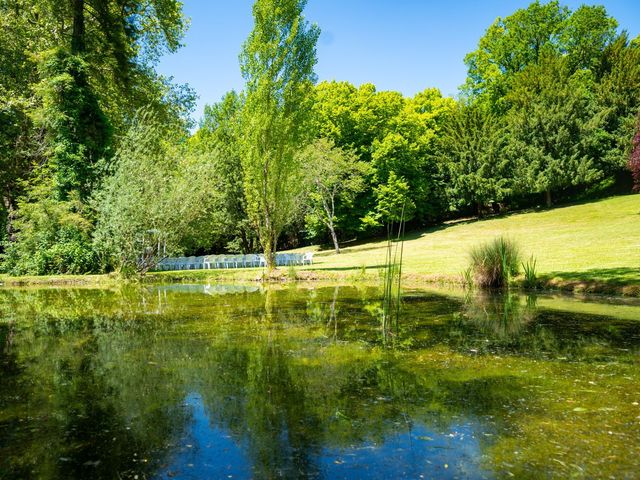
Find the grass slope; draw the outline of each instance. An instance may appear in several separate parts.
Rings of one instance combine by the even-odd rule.
[[[411,275],[459,275],[468,265],[468,253],[473,245],[489,240],[498,235],[506,235],[520,243],[525,257],[532,255],[537,259],[538,273],[548,280],[554,279],[558,282],[597,282],[613,284],[640,284],[640,195],[628,195],[587,203],[545,210],[511,214],[494,218],[446,224],[418,233],[408,233],[404,248],[404,271]],[[384,240],[346,247],[339,256],[329,250],[316,252],[314,270],[358,270],[365,266],[369,269],[382,264],[385,257]]]
[[[517,213],[481,220],[474,220],[444,224],[422,232],[409,233],[405,242],[403,271],[410,283],[442,279],[446,281],[457,280],[468,264],[468,254],[472,246],[500,235],[506,235],[519,242],[525,256],[534,255],[537,260],[538,273],[545,286],[580,292],[596,292],[640,296],[640,194],[608,198],[593,202],[545,210]],[[337,255],[330,249],[323,250],[318,247],[305,247],[297,251],[315,250],[314,266],[309,267],[297,267],[294,273],[295,277],[302,280],[328,279],[333,280],[377,280],[377,268],[384,263],[386,240],[344,246],[341,254]],[[146,281],[251,281],[261,277],[261,269],[232,269],[225,270],[187,271],[150,273]],[[0,282],[8,285],[67,284],[95,284],[118,281],[112,276],[98,276],[10,277],[0,276]],[[273,279],[292,279],[290,269],[284,268],[274,274]],[[364,266],[367,276],[360,275]]]

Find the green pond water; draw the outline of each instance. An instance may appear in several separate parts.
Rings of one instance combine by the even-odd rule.
[[[407,291],[398,327],[384,333],[380,325],[380,292],[372,287],[339,286],[284,287],[174,285],[113,289],[0,289],[0,479],[345,478],[640,478],[640,305],[611,300],[598,302],[540,296],[468,294],[447,295],[425,291]]]

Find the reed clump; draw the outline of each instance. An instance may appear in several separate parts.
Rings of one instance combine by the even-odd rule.
[[[537,262],[533,255],[527,261],[522,263],[524,278],[523,283],[524,287],[530,289],[534,289],[538,288],[539,283],[537,275]]]
[[[499,236],[491,241],[480,245],[473,248],[470,253],[470,267],[473,274],[473,282],[475,286],[482,288],[501,288],[507,286],[510,279],[518,274],[521,263],[521,256],[520,249],[517,243],[507,237]]]

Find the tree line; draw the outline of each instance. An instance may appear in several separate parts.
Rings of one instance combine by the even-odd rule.
[[[639,181],[640,37],[630,38],[602,6],[582,6],[572,11],[556,1],[532,4],[494,22],[464,60],[469,72],[457,98],[444,97],[436,88],[427,88],[413,97],[347,82],[318,82],[314,72],[319,27],[304,20],[305,0],[257,0],[253,6],[254,28],[244,44],[239,59],[245,85],[241,92],[230,91],[218,103],[207,106],[194,134],[189,119],[195,97],[193,91],[157,74],[153,68],[161,54],[179,49],[187,23],[177,0],[17,0],[0,2],[0,147],[3,236],[2,269],[15,274],[76,273],[106,271],[145,272],[163,255],[264,251],[270,264],[276,249],[315,242],[331,243],[338,253],[341,241],[379,235],[388,223],[405,219],[414,229],[455,217],[592,197],[607,191],[626,191]]]

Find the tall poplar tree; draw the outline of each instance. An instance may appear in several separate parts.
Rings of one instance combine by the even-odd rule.
[[[244,44],[240,57],[241,71],[246,82],[242,126],[241,154],[248,215],[257,232],[265,254],[268,269],[273,269],[278,238],[284,227],[293,220],[302,186],[302,163],[294,153],[311,138],[311,116],[313,85],[315,81],[316,45],[320,32],[318,26],[307,23],[302,14],[307,0],[257,0],[253,6],[254,28]]]

